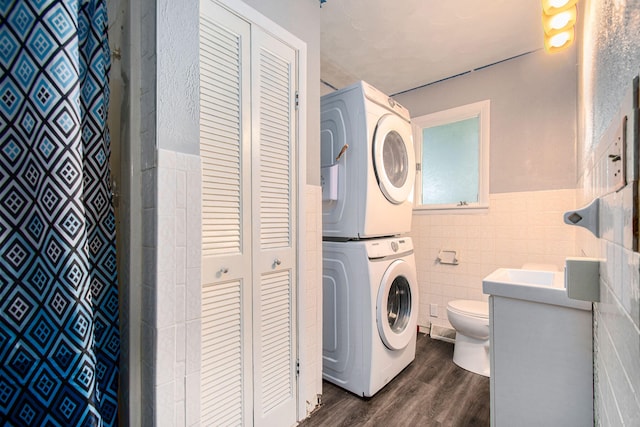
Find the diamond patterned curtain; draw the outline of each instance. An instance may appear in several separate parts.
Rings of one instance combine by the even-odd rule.
[[[0,425],[117,426],[119,339],[114,216],[109,185],[109,139],[106,124],[110,59],[107,37],[107,16],[105,0],[0,0],[0,398]]]

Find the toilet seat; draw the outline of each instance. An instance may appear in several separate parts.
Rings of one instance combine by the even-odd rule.
[[[489,319],[489,308],[487,302],[482,301],[466,300],[455,300],[448,303],[447,308],[454,313],[466,316],[483,319]]]

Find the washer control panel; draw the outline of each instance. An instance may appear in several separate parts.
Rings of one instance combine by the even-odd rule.
[[[392,256],[397,256],[413,252],[413,245],[410,237],[394,237],[392,238],[387,238],[371,239],[366,242],[367,253],[369,259],[377,259]]]

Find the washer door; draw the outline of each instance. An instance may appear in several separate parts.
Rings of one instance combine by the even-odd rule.
[[[376,313],[379,334],[385,345],[392,350],[400,350],[407,346],[416,330],[417,304],[417,290],[415,282],[415,272],[406,261],[396,260],[388,267],[383,276],[378,293]]]
[[[379,120],[374,134],[373,147],[373,160],[375,172],[380,189],[387,199],[394,204],[400,204],[407,200],[413,188],[415,177],[415,157],[412,139],[411,128],[403,119],[396,115],[386,114]]]

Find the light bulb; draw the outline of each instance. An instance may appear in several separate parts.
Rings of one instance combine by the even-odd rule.
[[[550,15],[543,13],[542,16],[542,21],[544,32],[549,36],[551,36],[567,29],[575,24],[577,16],[577,10],[575,5],[570,8],[556,14]]]
[[[550,46],[557,48],[561,47],[562,46],[569,41],[570,37],[570,36],[569,32],[563,32],[550,37],[550,38],[549,42]]]
[[[546,51],[550,53],[558,52],[563,50],[569,47],[572,43],[574,39],[575,33],[574,29],[573,27],[553,35],[545,35],[544,39],[544,43]]]
[[[570,8],[576,4],[578,0],[542,0],[542,7],[544,12],[548,15],[552,15],[561,12]]]
[[[557,30],[562,28],[566,26],[571,20],[572,16],[571,17],[571,12],[567,11],[566,11],[554,16],[550,19],[550,23],[549,23],[551,28]]]

